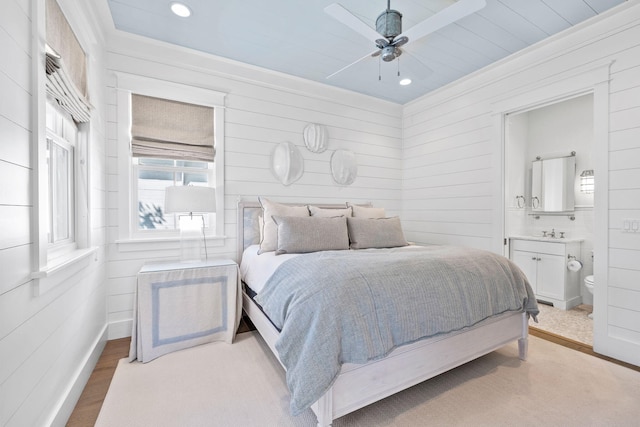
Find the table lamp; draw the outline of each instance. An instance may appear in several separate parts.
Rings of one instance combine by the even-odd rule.
[[[188,244],[188,240],[193,240],[196,235],[199,237],[201,231],[204,244],[205,256],[205,261],[208,257],[205,232],[204,213],[216,212],[216,200],[215,189],[211,187],[206,187],[186,185],[187,186],[170,186],[165,189],[165,213],[184,213],[189,215],[179,215],[179,225],[181,241],[181,261],[187,261],[196,259],[200,261],[200,246],[198,242],[196,248]],[[194,219],[194,211],[200,217],[200,221]]]

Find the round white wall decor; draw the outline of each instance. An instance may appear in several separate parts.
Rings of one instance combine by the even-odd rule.
[[[331,157],[331,163],[330,161],[332,175],[335,182],[341,185],[349,185],[353,183],[357,176],[357,163],[355,153],[349,150],[336,150]]]
[[[306,125],[303,132],[304,141],[306,146],[309,151],[316,153],[322,153],[327,149],[328,145],[328,133],[325,127],[319,124],[309,123],[311,124]]]
[[[284,185],[289,185],[298,180],[302,175],[304,171],[304,160],[298,148],[292,142],[284,142],[277,145],[273,150],[271,154],[271,170],[275,177]]]

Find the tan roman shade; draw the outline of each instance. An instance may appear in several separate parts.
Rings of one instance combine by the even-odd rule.
[[[70,113],[76,122],[89,122],[91,106],[87,99],[86,55],[58,4],[56,0],[46,0],[46,66],[47,80],[46,87],[49,94],[54,97],[65,110]]]
[[[132,94],[132,156],[137,157],[152,157],[213,162],[215,154],[214,141],[213,108],[197,105],[136,94]]]

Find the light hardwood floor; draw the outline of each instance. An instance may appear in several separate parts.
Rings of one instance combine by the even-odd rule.
[[[76,427],[86,427],[93,426],[96,421],[119,360],[122,358],[127,357],[129,353],[130,337],[113,340],[108,341],[76,405],[72,414],[67,422],[67,426]]]
[[[94,426],[119,360],[128,356],[129,351],[130,337],[108,341],[102,354],[66,426],[68,427],[83,427]],[[530,327],[529,331],[531,335],[556,343],[575,350],[619,364],[640,372],[640,367],[632,365],[594,353],[591,346],[545,331]],[[242,332],[253,329],[252,326],[241,325],[239,332]]]

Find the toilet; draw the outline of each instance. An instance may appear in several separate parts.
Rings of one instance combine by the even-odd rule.
[[[593,295],[594,283],[594,277],[593,275],[589,275],[585,277],[584,282],[585,285],[589,292]],[[593,319],[593,312],[588,315],[589,318]]]
[[[594,277],[593,275],[589,275],[585,277],[584,282],[585,285],[589,292],[593,295],[594,283]]]

